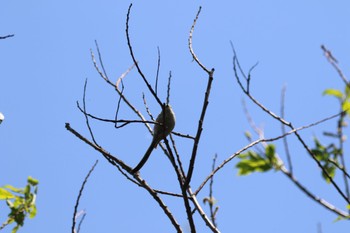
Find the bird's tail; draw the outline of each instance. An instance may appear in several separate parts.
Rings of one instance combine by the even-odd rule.
[[[153,150],[157,144],[155,145],[154,146],[155,142],[153,141],[147,150],[145,154],[141,160],[138,164],[132,171],[132,173],[135,173],[139,171],[144,165],[149,158]]]

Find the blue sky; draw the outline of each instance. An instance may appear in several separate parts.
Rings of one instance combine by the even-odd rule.
[[[6,117],[0,128],[0,154],[1,158],[0,185],[9,184],[20,187],[25,185],[26,177],[30,175],[39,180],[38,215],[34,220],[26,221],[20,232],[47,232],[58,233],[70,231],[73,207],[80,185],[92,164],[99,158],[99,163],[87,185],[79,207],[88,213],[81,232],[173,232],[170,222],[147,193],[129,182],[97,153],[65,130],[64,125],[67,121],[74,128],[88,137],[84,118],[76,107],[76,100],[81,101],[84,82],[88,77],[87,105],[90,112],[106,118],[114,118],[117,100],[116,93],[98,76],[91,61],[90,49],[96,52],[94,40],[98,41],[109,77],[115,81],[132,63],[127,48],[125,34],[125,18],[130,2],[126,1],[34,1],[9,1],[0,3],[1,36],[15,33],[15,37],[0,41],[0,110]],[[325,44],[339,60],[345,74],[350,60],[349,1],[341,1],[265,1],[251,0],[246,1],[168,1],[133,1],[130,25],[131,38],[139,64],[149,79],[154,80],[157,62],[157,45],[161,50],[160,97],[164,99],[166,94],[166,79],[170,70],[173,76],[171,102],[177,118],[175,131],[194,134],[202,102],[207,77],[192,60],[187,45],[188,33],[199,6],[203,8],[193,36],[193,46],[198,56],[205,65],[216,70],[192,185],[194,190],[210,172],[212,155],[218,153],[218,163],[246,144],[243,132],[250,128],[242,109],[241,100],[245,98],[249,110],[257,124],[263,126],[267,137],[280,135],[280,125],[247,100],[235,81],[233,74],[230,41],[234,44],[242,66],[246,71],[258,61],[258,67],[254,70],[251,91],[266,106],[279,113],[281,87],[287,85],[286,118],[299,127],[338,112],[337,102],[333,98],[321,96],[325,88],[342,88],[342,82],[323,56],[320,45]],[[234,160],[217,174],[214,185],[214,194],[220,207],[217,219],[221,232],[266,233],[317,232],[317,225],[321,224],[323,232],[348,232],[349,223],[345,221],[334,223],[336,216],[309,199],[278,171],[238,178]],[[111,125],[93,121],[92,125],[99,143],[131,166],[137,163],[152,139],[144,128],[136,125],[117,130]],[[320,180],[320,173],[303,149],[291,136],[290,141],[296,176],[315,193],[341,208],[345,205],[331,187]],[[142,175],[154,187],[178,192],[178,185],[169,163],[157,149],[142,170]],[[157,114],[159,109],[136,72],[132,71],[126,79],[126,94],[144,112],[141,95],[144,91],[153,113]],[[183,227],[187,229],[185,212],[181,200],[165,197],[165,201]],[[336,122],[331,121],[301,133],[310,145],[313,137],[334,126]],[[191,143],[179,138],[177,142],[184,161],[189,157]],[[124,104],[120,113],[124,119],[135,119]],[[195,216],[199,232],[209,232],[200,218]],[[283,158],[283,143],[277,142],[277,148]],[[208,194],[207,186],[199,196],[200,200]],[[4,219],[4,206],[1,205],[0,217]],[[346,142],[345,153],[350,149]]]

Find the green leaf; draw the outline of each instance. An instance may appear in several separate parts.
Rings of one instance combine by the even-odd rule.
[[[342,106],[342,110],[347,112],[348,115],[350,115],[350,102],[348,101],[344,101],[343,105]]]
[[[38,185],[39,181],[38,180],[33,178],[34,177],[29,176],[28,179],[28,183],[32,185],[33,186],[34,186]]]
[[[263,157],[253,151],[248,151],[247,153],[243,154],[240,156],[241,160],[236,164],[236,168],[238,168],[238,175],[247,175],[254,172],[264,172],[269,170],[273,168],[273,165],[270,160]]]
[[[323,95],[328,95],[333,96],[341,100],[343,99],[343,93],[341,91],[334,89],[326,89],[323,93]]]
[[[21,188],[16,188],[11,185],[4,185],[3,187],[12,191],[16,193],[20,193],[23,194],[24,192],[25,191]]]
[[[272,164],[273,165],[275,165],[277,162],[276,155],[275,157],[276,152],[275,149],[275,145],[271,144],[268,144],[265,149],[265,153],[267,158]]]
[[[252,138],[252,136],[250,132],[249,131],[245,131],[245,133],[244,134],[246,138],[250,141]]]
[[[0,188],[0,200],[2,200],[11,199],[15,197],[12,193],[7,190],[3,188]]]
[[[347,85],[346,84],[345,91],[346,99],[349,99],[350,97],[350,87]]]
[[[16,227],[15,226],[11,232],[12,233],[16,233],[20,227],[18,224]]]
[[[30,210],[29,217],[30,219],[31,217],[31,219],[35,217],[37,213],[37,209],[35,204],[33,205],[32,205]]]

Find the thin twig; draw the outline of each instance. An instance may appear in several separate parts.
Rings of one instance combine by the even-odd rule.
[[[195,233],[196,231],[196,226],[195,226],[192,214],[192,210],[189,202],[189,198],[187,192],[187,188],[184,184],[184,181],[185,179],[182,172],[178,166],[176,162],[175,158],[172,151],[167,139],[165,137],[164,141],[167,149],[167,151],[165,151],[169,158],[176,174],[177,176],[178,182],[180,186],[182,194],[187,217],[191,231],[191,233]]]
[[[188,43],[189,41],[189,49],[191,54],[193,58],[197,63],[204,71],[208,73],[208,81],[203,103],[202,110],[199,120],[197,130],[193,147],[191,157],[187,174],[187,178],[185,184],[186,188],[189,184],[191,180],[194,169],[195,160],[197,155],[197,151],[200,138],[203,128],[202,128],[206,112],[209,102],[209,97],[212,83],[213,79],[214,69],[209,70],[201,63],[196,55],[193,50],[192,45],[192,37],[193,33],[199,14],[201,10],[201,6],[198,11],[194,21],[191,28]]]
[[[100,51],[97,41],[98,40],[95,40],[95,44],[98,52],[99,60],[100,63],[105,77],[108,77],[107,73],[104,67],[104,65]]]
[[[79,233],[83,222],[84,222],[86,216],[86,212],[84,212],[78,224],[77,233]]]
[[[280,169],[290,180],[310,198],[329,210],[335,213],[336,214],[341,216],[345,218],[349,218],[350,217],[347,213],[343,211],[338,209],[334,206],[323,199],[318,197],[313,194],[304,186],[294,177],[292,173],[291,173],[283,166],[281,166]]]
[[[282,139],[283,141],[285,151],[287,159],[287,161],[290,173],[293,174],[293,168],[292,163],[291,156],[287,139],[286,137]],[[284,85],[281,92],[281,118],[285,119],[285,102],[286,86]],[[281,124],[282,135],[286,133],[286,128],[284,124]]]
[[[179,194],[166,191],[155,189],[154,190],[154,191],[160,194],[170,196],[183,198],[183,195]]]
[[[167,93],[166,104],[169,104],[170,100],[170,90],[171,84],[172,74],[170,70],[168,80]]]
[[[345,191],[347,196],[348,201],[350,201],[350,192],[349,183],[346,174],[347,174],[347,170],[345,161],[344,156],[344,148],[343,143],[344,145],[343,135],[344,119],[346,115],[345,111],[343,114],[339,116],[337,127],[337,133],[339,144],[339,150],[341,151],[340,158],[341,164],[343,168],[342,170],[343,172],[343,178],[345,187]],[[324,45],[321,45],[321,49],[322,49],[327,60],[335,69],[340,77],[348,88],[350,88],[350,84],[340,68],[339,68],[337,59],[332,55],[331,51],[327,49]],[[343,110],[342,108],[344,103],[345,99],[342,99],[340,105],[341,110]],[[350,214],[350,209],[349,212]]]
[[[198,201],[196,197],[196,196],[195,192],[194,194],[190,187],[188,187],[188,191],[190,195],[193,204],[195,205],[196,209],[202,218],[203,220],[206,224],[212,231],[212,232],[216,233],[220,233],[220,232],[215,225],[211,222],[209,218],[205,213]]]
[[[5,39],[11,37],[15,36],[13,35],[15,34],[9,34],[11,35],[1,36],[0,35],[0,39]]]
[[[324,54],[328,61],[335,69],[342,80],[345,84],[347,86],[350,88],[350,84],[348,80],[345,76],[342,71],[337,64],[338,62],[334,57],[330,51],[323,45],[321,45],[321,48],[324,52]]]
[[[109,154],[109,153],[102,148],[97,146],[92,142],[87,139],[79,133],[72,128],[69,123],[66,123],[66,129],[78,138],[99,152],[113,165],[118,167],[119,171],[120,170],[119,166],[125,170],[129,173],[131,173],[132,169],[132,168],[127,165],[122,161]],[[133,174],[133,176],[137,182],[133,182],[138,185],[139,185],[148,191],[148,192],[156,201],[167,216],[177,231],[178,232],[182,232],[181,228],[172,214],[169,210],[167,206],[163,203],[162,199],[158,196],[157,192],[150,187],[139,175],[139,173]]]
[[[99,152],[113,165],[118,165],[122,167],[122,168],[130,173],[132,169],[132,168],[125,164],[122,160],[118,159],[102,148],[92,142],[83,136],[71,127],[69,123],[66,123],[65,125],[66,129],[82,141],[84,142]]]
[[[93,52],[91,50],[91,55],[94,66],[96,70],[103,79],[109,84],[115,88],[115,89],[122,99],[127,105],[141,120],[142,121],[147,122],[143,116],[140,111],[138,111],[136,107],[131,104],[130,102],[123,94],[118,88],[118,85],[115,84],[110,81],[108,77],[106,77],[102,71],[99,68],[95,59]],[[124,73],[122,75],[118,80],[122,80],[126,75],[132,68],[135,65],[133,65]],[[149,132],[152,132],[152,130],[149,124],[145,124],[145,125]],[[107,121],[110,122],[116,123],[114,119],[113,121]],[[102,57],[99,57],[100,60],[102,60]]]
[[[250,126],[258,136],[261,139],[265,138],[263,130],[256,125],[248,110],[246,103],[245,103],[244,99],[242,99],[242,103],[243,109],[247,119]],[[260,147],[256,147],[257,151],[261,154],[262,154],[266,153],[262,151]],[[249,141],[251,142],[251,138]]]
[[[345,189],[346,194],[349,201],[350,201],[350,195],[349,184],[348,179],[346,175],[347,173],[347,169],[344,156],[345,151],[344,150],[344,135],[343,131],[344,123],[344,118],[346,117],[347,113],[345,112],[339,116],[337,127],[338,136],[339,150],[342,152],[339,154],[340,158],[341,164],[343,168],[342,170],[343,172],[343,177]],[[342,109],[343,103],[341,103],[340,107],[342,111]],[[350,209],[349,212],[350,214]]]
[[[232,47],[234,55],[233,63],[235,76],[237,81],[239,84],[242,90],[258,107],[264,111],[273,118],[289,127],[291,130],[295,129],[291,122],[288,122],[284,119],[274,113],[267,108],[254,98],[247,90],[243,86],[237,73],[236,66],[237,56],[235,51],[233,47]],[[330,175],[327,170],[323,167],[321,163],[299,134],[296,130],[295,135],[300,143],[302,144],[304,148],[322,171],[333,186],[337,191],[344,199],[350,205],[350,201],[344,193],[340,188],[339,186]]]
[[[152,121],[155,121],[155,119],[150,111],[150,110],[147,103],[145,96],[144,92],[143,94],[142,92],[142,97],[145,108],[147,113],[150,117]]]
[[[155,92],[157,96],[158,86],[158,81],[159,77],[160,65],[161,59],[160,55],[160,51],[159,46],[157,48],[158,52],[158,56],[157,69],[156,76],[155,91]]]
[[[295,134],[295,132],[303,130],[314,126],[334,118],[338,116],[339,114],[339,113],[326,118],[308,125],[297,128],[295,128],[284,134],[280,135],[276,137],[268,138],[269,139],[262,138],[254,141],[237,151],[226,159],[210,173],[200,185],[197,189],[194,194],[197,195],[205,185],[211,178],[213,176],[222,168],[229,162],[233,159],[238,155],[258,144],[264,142],[269,142],[276,141],[291,134]]]
[[[86,78],[84,86],[83,99],[83,112],[85,117],[86,123],[87,126],[91,137],[94,143],[98,146],[99,146],[99,145],[95,139],[94,135],[91,128],[89,121],[89,118],[86,113],[86,92],[87,84],[87,80]]]
[[[178,233],[179,233],[183,232],[180,226],[168,208],[163,202],[162,200],[158,195],[158,193],[149,186],[146,181],[139,176],[139,173],[135,173],[134,176],[135,179],[140,183],[142,187],[148,191],[148,192],[156,201],[167,216]]]
[[[200,62],[195,53],[193,50],[192,43],[193,32],[197,21],[200,13],[201,11],[201,6],[200,6],[197,12],[196,16],[192,25],[190,31],[188,42],[189,49],[191,54],[193,58],[196,62],[203,70],[209,74],[211,71],[208,69]]]
[[[331,163],[335,166],[340,170],[341,170],[344,175],[349,179],[350,179],[350,174],[347,173],[347,171],[345,171],[342,165],[340,165],[336,162],[331,159],[326,160]]]
[[[214,226],[217,227],[216,219],[217,207],[214,210],[214,199],[215,201],[213,194],[213,189],[214,177],[212,177],[210,178],[209,189],[209,200],[210,214],[211,220]],[[213,159],[212,167],[212,171],[214,171],[216,165],[215,165],[217,157],[217,155],[216,153]]]
[[[128,9],[126,23],[126,34],[127,42],[130,54],[134,63],[135,64],[139,74],[142,78],[144,82],[148,88],[151,93],[154,97],[160,106],[162,106],[162,103],[158,97],[156,93],[151,86],[145,76],[141,70],[140,66],[138,64],[133,51],[130,38],[129,29],[129,25],[130,15],[132,4],[130,4]]]
[[[176,146],[175,141],[172,136],[172,134],[170,134],[170,139],[172,143],[176,158],[177,162],[178,165],[182,175],[183,179],[186,179],[185,173],[183,168],[179,153],[178,152]]]
[[[140,120],[126,120],[122,119],[118,120],[114,120],[98,117],[84,111],[83,107],[82,109],[78,102],[77,101],[77,106],[80,111],[85,115],[93,119],[100,121],[111,123],[124,123],[121,125],[117,127],[120,128],[125,126],[131,123],[154,124],[160,124],[154,121]]]
[[[96,160],[96,161],[92,167],[89,171],[85,178],[79,191],[79,192],[75,205],[73,215],[72,229],[72,233],[75,233],[75,229],[76,221],[77,212],[80,200],[81,197],[86,183],[97,164],[98,162],[98,160]]]
[[[187,178],[186,181],[185,186],[188,186],[191,180],[194,169],[195,159],[196,159],[198,146],[203,129],[203,125],[206,112],[207,108],[209,104],[209,97],[212,83],[213,79],[213,74],[214,70],[213,68],[209,75],[207,87],[204,98],[202,110],[198,123],[197,131],[194,142],[191,157],[187,174]]]

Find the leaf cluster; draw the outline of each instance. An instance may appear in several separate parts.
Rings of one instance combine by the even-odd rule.
[[[240,160],[236,165],[236,168],[238,168],[238,174],[241,175],[249,175],[250,173],[257,172],[266,172],[272,169],[278,170],[279,165],[278,160],[276,156],[275,145],[271,144],[269,144],[265,147],[265,151],[256,151],[250,150],[246,153],[243,153],[238,156]]]
[[[35,217],[37,212],[36,205],[36,199],[38,188],[39,181],[29,176],[27,180],[27,185],[23,188],[17,188],[11,185],[5,185],[0,188],[0,200],[5,200],[7,205],[10,209],[10,213],[8,215],[8,219],[4,222],[0,228],[1,231],[5,226],[10,224],[15,223],[15,227],[11,231],[12,233],[16,233],[20,227],[24,226],[24,221],[27,216],[31,219]]]

